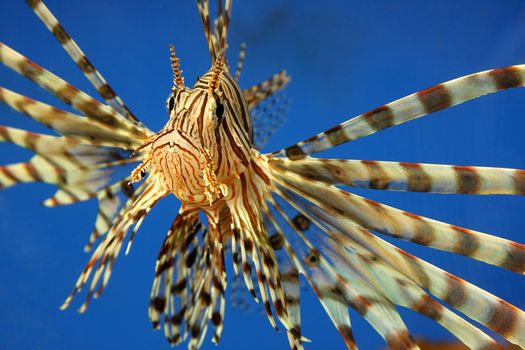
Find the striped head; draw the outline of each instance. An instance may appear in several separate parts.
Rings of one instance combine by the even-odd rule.
[[[167,190],[173,193],[186,204],[201,206],[212,205],[229,194],[228,186],[245,170],[250,158],[252,129],[247,106],[239,86],[231,76],[224,58],[225,50],[221,50],[214,61],[210,70],[198,79],[192,89],[185,86],[178,60],[171,46],[171,58],[174,77],[174,86],[166,102],[169,115],[169,119],[165,126],[144,145],[149,147],[149,155],[141,170],[147,168],[159,174]]]
[[[132,173],[132,181],[138,180],[146,169],[158,174],[166,190],[174,194],[186,204],[202,207],[212,205],[229,194],[232,183],[249,166],[252,146],[252,126],[245,97],[237,83],[230,74],[226,59],[227,35],[231,5],[231,1],[226,1],[223,8],[222,1],[218,1],[217,18],[214,22],[216,27],[213,31],[209,14],[209,5],[207,0],[199,0],[197,2],[211,59],[211,69],[200,77],[192,88],[185,86],[180,67],[180,61],[171,45],[171,64],[174,78],[172,92],[166,102],[170,118],[163,129],[148,140],[140,149],[150,152],[145,161]]]

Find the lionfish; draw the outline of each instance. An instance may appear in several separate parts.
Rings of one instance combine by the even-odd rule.
[[[163,198],[174,194],[182,204],[163,242],[157,259],[148,315],[155,329],[162,329],[171,346],[187,341],[190,349],[200,348],[210,326],[213,333],[212,342],[220,342],[226,304],[227,260],[232,260],[234,273],[242,279],[254,299],[261,302],[271,326],[277,328],[276,318],[286,331],[291,349],[301,349],[308,340],[301,332],[300,301],[301,275],[313,290],[349,349],[357,349],[349,318],[349,306],[366,319],[392,349],[418,349],[395,306],[411,309],[441,324],[471,349],[492,349],[500,347],[492,337],[450,309],[456,310],[520,346],[525,348],[525,315],[522,310],[474,285],[411,254],[382,239],[377,233],[475,259],[519,273],[525,272],[525,245],[502,238],[441,222],[378,203],[345,190],[341,186],[399,191],[476,194],[525,194],[525,171],[514,169],[393,162],[315,158],[311,155],[490,93],[525,85],[525,65],[494,69],[465,76],[425,89],[360,115],[294,145],[271,153],[260,153],[252,119],[257,107],[283,89],[290,79],[284,70],[259,84],[241,90],[238,82],[244,55],[243,49],[233,75],[226,56],[232,0],[218,1],[216,18],[212,19],[208,0],[196,0],[211,60],[211,67],[192,87],[186,86],[174,47],[170,46],[173,87],[166,104],[170,119],[159,132],[153,132],[138,120],[40,0],[27,1],[106,102],[102,103],[7,46],[0,43],[0,61],[75,109],[79,114],[63,110],[0,87],[0,101],[60,134],[52,136],[0,125],[0,140],[24,147],[36,153],[29,161],[0,166],[0,189],[20,183],[42,182],[58,186],[58,191],[43,203],[50,207],[98,199],[98,215],[85,251],[98,244],[61,309],[67,308],[77,293],[88,289],[80,313],[106,289],[116,259],[127,241],[126,253],[148,212]],[[137,162],[136,169],[123,178],[117,178],[119,167]]]

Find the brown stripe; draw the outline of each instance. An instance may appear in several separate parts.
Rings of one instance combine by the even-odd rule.
[[[456,243],[453,248],[453,252],[466,256],[470,256],[478,250],[480,245],[479,238],[477,237],[469,230],[458,226],[450,225],[450,226],[456,233]]]
[[[170,345],[174,346],[175,345],[179,343],[180,343],[181,338],[180,334],[176,334],[171,337],[168,337],[167,339]],[[156,329],[155,325],[154,328]],[[159,327],[160,329],[160,324]]]
[[[263,260],[265,265],[267,266],[272,270],[273,270],[276,264],[274,259],[269,255],[265,253],[263,253]]]
[[[240,175],[242,194],[243,203],[246,211],[250,219],[250,221],[255,227],[258,220],[258,216],[255,214],[249,199],[248,196],[247,182],[244,174],[240,174]]]
[[[31,80],[36,82],[38,76],[42,73],[43,69],[43,68],[38,65],[27,59],[25,59],[18,64],[18,67],[22,75],[26,77]]]
[[[287,282],[291,283],[296,284],[298,283],[299,275],[298,270],[294,269],[290,270],[281,274],[281,279],[283,282]]]
[[[114,195],[110,188],[111,187],[106,187],[104,190],[104,194],[108,199],[112,200],[114,199]]]
[[[373,130],[378,131],[390,127],[394,125],[394,116],[392,110],[387,106],[385,105],[380,107],[366,113],[362,117],[368,124]]]
[[[257,279],[260,283],[261,284],[266,284],[267,280],[267,279],[266,275],[262,272],[261,271],[257,271]]]
[[[196,259],[197,255],[197,250],[198,249],[194,248],[185,256],[185,264],[186,268],[191,268],[193,265]]]
[[[30,7],[34,9],[35,8],[40,4],[41,0],[26,0],[26,1]]]
[[[36,151],[36,144],[37,140],[41,137],[41,135],[36,133],[30,132],[25,132],[23,136],[24,141],[23,143],[24,147],[31,150]]]
[[[303,143],[310,143],[315,141],[318,140],[320,136],[319,135],[316,135],[312,136],[304,140],[303,139]]]
[[[452,166],[456,173],[456,177],[457,187],[456,191],[459,193],[470,194],[478,193],[480,189],[481,185],[481,181],[480,177],[475,168],[467,166]]]
[[[426,246],[431,244],[435,239],[436,237],[433,226],[424,219],[418,215],[407,212],[403,212],[403,214],[413,219],[414,226],[413,229],[413,236],[411,241],[421,245],[425,245]]]
[[[431,176],[426,173],[423,169],[421,165],[417,163],[408,163],[400,162],[399,165],[403,167],[406,173],[407,179],[407,190],[415,192],[430,192],[432,188],[432,180]]]
[[[438,321],[441,319],[443,311],[443,306],[434,300],[429,296],[424,293],[421,297],[413,307],[415,311],[432,319]]]
[[[346,282],[340,277],[342,276],[337,276],[336,279],[335,284],[331,286],[327,286],[322,288],[323,289],[318,289],[318,293],[324,297],[334,300],[341,303],[347,303],[347,300],[345,298],[345,294],[343,290],[342,291],[341,286],[344,286]]]
[[[142,218],[143,216],[147,214],[147,210],[142,208],[143,209],[139,209],[133,216],[132,220],[135,222]]]
[[[150,301],[150,306],[154,308],[153,309],[160,313],[161,313],[164,311],[166,304],[166,299],[163,297],[156,297]]]
[[[271,307],[271,305],[270,301],[266,299],[264,302],[264,307],[266,314],[269,317],[267,318],[273,319],[273,315]],[[243,304],[246,309],[249,307],[245,304],[245,302],[241,300],[238,302],[242,301]],[[255,294],[253,294],[253,295],[255,299]],[[277,326],[275,329],[277,330]]]
[[[188,107],[188,111],[190,111],[194,110],[195,107],[194,107],[197,102],[200,101],[201,97],[206,93],[202,91],[201,91],[192,99]],[[192,129],[193,131],[193,122],[192,124],[192,128],[190,132],[188,133],[193,134]],[[186,99],[184,103],[186,105],[189,100],[190,99]],[[204,102],[205,105],[206,101],[206,99]],[[180,96],[181,94],[177,95]]]
[[[180,325],[182,322],[184,318],[186,311],[186,306],[185,306],[181,308],[178,313],[174,314],[171,319],[171,323],[176,326]]]
[[[41,175],[34,165],[34,164],[30,162],[25,162],[27,163],[23,163],[23,165],[25,169],[29,176],[33,178],[35,181],[39,181],[40,182],[44,181]]]
[[[243,131],[248,134],[250,131],[250,119],[248,111],[247,112],[245,103],[242,103],[243,99],[242,91],[240,90],[238,85],[232,78],[229,74],[222,74],[225,79],[229,84],[230,88],[233,90],[237,101],[241,102],[236,105],[240,108],[240,116],[242,121],[243,127]],[[228,100],[225,101],[229,104]]]
[[[446,284],[448,285],[448,289],[442,300],[451,306],[455,308],[459,309],[463,306],[466,301],[468,297],[464,281],[457,277],[449,273],[445,273],[446,279],[447,277]]]
[[[71,40],[70,36],[66,33],[62,26],[58,23],[53,27],[52,32],[53,34],[62,45],[66,44],[67,42]]]
[[[231,148],[237,157],[239,158],[243,165],[248,166],[249,164],[248,160],[244,152],[244,151],[238,144],[233,136],[227,123],[223,123],[224,127],[223,128],[225,132],[229,142]]]
[[[502,267],[518,273],[525,273],[525,245],[515,242],[509,242],[506,250],[506,254],[505,259],[498,265]]]
[[[496,69],[489,72],[489,76],[493,78],[496,84],[498,90],[507,89],[517,87],[522,85],[522,80],[519,69],[513,66],[504,68]]]
[[[93,73],[95,72],[95,68],[87,58],[86,56],[82,56],[76,63],[77,65],[83,73]]]
[[[368,311],[373,304],[373,302],[365,297],[361,296],[357,296],[356,298],[348,302],[361,316],[365,316]]]
[[[520,310],[508,303],[500,299],[496,300],[496,304],[491,307],[492,311],[492,314],[486,325],[489,328],[507,338],[513,334],[518,322],[518,315],[520,312]]]
[[[0,166],[0,173],[1,173],[6,177],[15,183],[17,183],[21,181],[9,170],[7,166]]]
[[[390,180],[386,173],[382,168],[376,161],[372,161],[362,160],[361,163],[365,166],[369,176],[368,187],[374,189],[378,189],[383,190],[388,188]]]
[[[156,275],[157,276],[162,274],[167,270],[173,266],[175,258],[171,257],[166,260],[165,260],[161,263],[158,264],[155,271]],[[172,294],[177,293],[175,294],[179,294],[174,291],[175,285],[172,285],[170,289]]]
[[[363,198],[364,201],[371,206],[374,210],[378,211],[382,209],[382,207],[381,203],[378,202],[367,198]]]
[[[27,97],[23,96],[19,99],[16,99],[14,103],[15,108],[22,113],[23,113],[30,116],[32,115],[28,113],[28,108],[32,105],[36,104],[36,101]],[[6,101],[2,99],[1,94],[0,95],[0,101],[6,103]]]
[[[294,160],[301,159],[306,157],[306,153],[301,149],[301,147],[296,144],[297,145],[294,145],[285,149],[286,155],[289,159]]]
[[[122,107],[126,113],[126,117],[127,117],[132,120],[136,122],[139,122],[138,118],[133,114],[129,108],[120,101],[119,103],[122,104]]]
[[[106,125],[111,126],[116,126],[117,122],[116,117],[102,108],[103,105],[97,101],[93,99],[87,99],[75,103],[74,107],[78,110],[86,114],[86,116],[90,118],[98,121]],[[61,97],[63,92],[69,93],[71,86],[66,88],[60,91]],[[76,91],[71,91],[71,96],[74,92]]]
[[[7,127],[3,126],[0,125],[0,138],[6,141],[11,142],[12,142],[12,139],[9,133],[9,131]]]
[[[248,252],[252,252],[253,250],[253,243],[251,239],[245,238],[243,242],[244,244],[245,250]]]
[[[418,92],[417,95],[421,103],[423,104],[425,111],[429,114],[451,106],[452,102],[451,97],[445,86],[440,84],[425,90]]]
[[[106,100],[112,99],[115,98],[116,94],[113,90],[108,84],[101,85],[98,89],[99,94]]]
[[[205,306],[209,306],[210,305],[212,300],[211,296],[208,292],[204,291],[200,293],[200,298]]]
[[[350,141],[350,139],[346,134],[342,125],[338,125],[334,127],[324,132],[324,133],[328,139],[331,145],[334,146],[341,144],[345,142]]]
[[[190,327],[191,331],[191,338],[195,339],[198,338],[199,338],[201,330],[200,326],[196,324]]]
[[[66,103],[66,104],[71,105],[73,100],[80,92],[80,91],[73,86],[67,83],[54,91],[53,92],[57,97]],[[82,106],[81,104],[77,103],[74,105],[75,109],[76,109],[82,112],[86,113],[87,116],[91,115],[89,114],[77,107]]]
[[[268,177],[264,172],[257,164],[252,158],[250,161],[251,166],[259,177],[268,185],[270,185],[270,180]]]
[[[300,325],[294,325],[289,331],[296,339],[300,339],[301,337],[301,330]]]
[[[352,330],[350,326],[345,324],[342,324],[337,327],[339,332],[343,338],[348,348],[351,349],[355,347],[355,341]]]
[[[411,266],[412,271],[416,274],[418,284],[419,284],[425,288],[429,289],[431,284],[429,276],[427,274],[416,257],[401,249],[397,248],[397,252],[400,253]]]
[[[515,170],[514,175],[513,173],[514,187],[514,192],[517,194],[525,195],[525,170]]]
[[[405,350],[413,348],[415,344],[415,342],[407,330],[400,330],[398,331],[394,331],[386,336],[385,339],[388,345],[390,350]]]
[[[282,316],[285,311],[285,309],[282,300],[278,299],[275,301],[274,302],[274,307],[276,314],[278,317],[282,317]]]
[[[212,314],[212,322],[215,326],[219,326],[222,322],[222,315],[218,312],[217,311]]]
[[[300,299],[297,297],[286,295],[286,298],[285,298],[287,306],[296,306],[300,304]]]
[[[325,171],[319,171],[319,167],[317,165],[313,165],[305,164],[302,170],[305,171],[305,176],[311,179],[319,181],[323,181],[332,184],[335,182],[338,183],[352,185],[352,178],[349,176],[348,171],[345,171],[346,164],[346,160],[340,160],[339,162],[327,159],[319,159],[322,163]]]
[[[213,280],[213,287],[222,295],[226,294],[225,293],[225,289],[224,286],[220,280],[216,277]],[[221,270],[225,267],[223,265]]]
[[[63,168],[58,165],[56,161],[52,161],[54,160],[48,158],[44,158],[46,161],[50,163],[50,167],[57,179],[58,180],[56,180],[58,184],[65,184],[68,182],[67,177],[67,172]]]

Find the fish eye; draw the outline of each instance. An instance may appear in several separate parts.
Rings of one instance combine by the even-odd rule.
[[[170,95],[168,95],[166,102],[166,107],[168,112],[171,112],[173,110],[175,102],[174,95],[172,92]]]

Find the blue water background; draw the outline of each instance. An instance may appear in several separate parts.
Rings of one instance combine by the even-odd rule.
[[[240,85],[248,88],[285,67],[294,79],[285,91],[291,102],[286,124],[277,132],[264,150],[273,151],[302,140],[365,111],[443,81],[482,70],[525,62],[525,3],[521,1],[390,1],[273,1],[235,1],[231,23],[229,57],[235,63],[240,42],[246,42],[249,48]],[[0,192],[0,349],[168,349],[162,332],[153,332],[146,315],[156,256],[166,232],[179,207],[175,199],[165,199],[149,215],[136,238],[130,255],[119,257],[109,286],[101,299],[93,301],[86,315],[75,312],[81,301],[79,297],[65,313],[58,310],[88,258],[82,251],[94,221],[96,209],[95,201],[53,209],[44,208],[39,202],[55,193],[51,185],[22,185]],[[167,44],[175,43],[188,84],[210,67],[210,63],[196,7],[192,1],[47,1],[50,8],[132,110],[151,130],[159,130],[166,121],[165,99],[170,90],[171,76]],[[525,90],[519,89],[488,96],[367,137],[322,154],[330,157],[524,168]],[[368,197],[425,216],[524,242],[523,228],[525,204],[524,197],[447,195],[369,191],[356,191]],[[92,95],[96,93],[43,25],[22,1],[3,1],[0,5],[0,40]],[[525,280],[520,276],[479,262],[407,243],[399,245],[521,307],[525,308]],[[276,334],[255,306],[250,313],[227,308],[225,330],[219,349],[287,349],[285,333]],[[342,341],[311,291],[302,293],[303,334],[314,341],[306,349],[345,349]],[[0,66],[0,85],[63,108],[62,103],[22,77]],[[401,311],[413,335],[435,339],[450,339],[450,334],[429,320],[409,311]],[[366,322],[352,311],[352,327],[362,349],[379,349],[384,343]],[[40,131],[46,130],[2,105],[0,109],[0,123]],[[29,152],[3,143],[0,149],[0,165],[29,158]],[[202,349],[215,348],[208,340]]]

